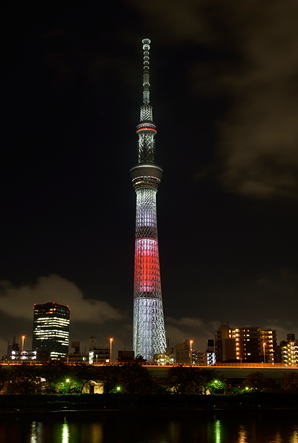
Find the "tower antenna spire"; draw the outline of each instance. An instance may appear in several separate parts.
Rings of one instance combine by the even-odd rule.
[[[143,104],[148,105],[150,102],[150,93],[149,89],[150,85],[149,64],[149,56],[150,46],[151,40],[147,38],[142,40],[143,48]]]
[[[151,39],[142,39],[143,55],[143,103],[140,108],[140,121],[136,131],[139,137],[138,144],[138,163],[154,163],[155,149],[155,137],[157,130],[153,120],[153,109],[149,102],[150,102],[150,93],[149,89],[150,85],[149,66],[149,54]]]

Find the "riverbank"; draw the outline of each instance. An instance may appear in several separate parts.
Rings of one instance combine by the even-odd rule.
[[[91,411],[124,410],[128,411],[149,410],[153,410],[160,411],[164,410],[179,411],[203,410],[207,411],[218,410],[238,411],[251,410],[283,410],[298,409],[298,394],[273,393],[248,393],[250,394],[232,395],[171,395],[169,394],[159,395],[102,394],[102,395],[93,394],[69,395],[0,395],[0,413],[41,412]]]

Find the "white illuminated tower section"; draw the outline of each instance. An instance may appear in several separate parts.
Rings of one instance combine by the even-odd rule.
[[[163,172],[161,168],[154,163],[156,126],[153,121],[153,110],[149,98],[149,61],[150,39],[142,39],[143,47],[143,104],[140,109],[140,121],[136,131],[138,135],[138,164],[129,171],[136,194],[136,216],[135,249],[134,292],[133,315],[133,345],[135,356],[141,355],[149,362],[153,361],[154,354],[165,353],[166,344],[160,272],[157,227],[156,196]]]

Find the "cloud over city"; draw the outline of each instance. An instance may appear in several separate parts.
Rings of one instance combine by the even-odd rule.
[[[53,274],[52,275],[39,277],[36,284],[31,285],[25,284],[18,287],[7,281],[0,281],[0,313],[3,330],[0,344],[2,355],[6,353],[7,341],[12,342],[13,337],[25,334],[27,338],[27,348],[31,347],[31,341],[33,325],[33,307],[34,303],[40,304],[48,302],[54,302],[64,305],[69,305],[71,312],[70,340],[81,340],[83,345],[87,343],[91,335],[96,335],[98,346],[103,346],[109,336],[116,333],[120,328],[123,332],[121,339],[124,341],[118,341],[118,346],[125,346],[127,340],[127,345],[130,345],[130,331],[128,314],[112,307],[108,302],[100,300],[86,299],[81,291],[75,284],[60,276]]]
[[[53,301],[59,304],[65,305],[69,305],[71,310],[71,317],[73,321],[82,321],[95,322],[98,324],[102,324],[110,320],[122,320],[126,315],[114,308],[105,301],[89,299],[85,299],[83,294],[75,284],[57,275],[50,275],[45,277],[40,277],[35,285],[24,285],[18,288],[14,286],[9,282],[5,281],[0,281],[1,311],[7,314],[28,319],[32,317],[32,311],[34,303],[39,304]],[[27,309],[22,308],[24,300],[26,300]]]
[[[298,197],[298,127],[297,123],[298,117],[298,29],[296,25],[296,18],[298,14],[298,3],[292,0],[286,0],[282,3],[255,0],[246,4],[232,0],[222,3],[217,0],[200,2],[190,1],[182,5],[180,1],[151,2],[150,11],[145,10],[144,3],[130,0],[136,9],[150,15],[150,19],[162,35],[167,46],[186,43],[192,44],[192,50],[199,49],[196,62],[194,57],[185,69],[189,69],[189,87],[195,100],[194,94],[223,95],[227,98],[229,105],[217,122],[218,139],[217,144],[217,167],[209,170],[216,171],[218,181],[226,191],[256,198]],[[208,61],[201,58],[202,53],[210,53]],[[212,54],[220,52],[223,56],[212,58]]]

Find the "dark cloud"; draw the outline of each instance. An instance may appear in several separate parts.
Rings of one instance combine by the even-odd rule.
[[[202,6],[204,2],[200,5],[196,0],[188,0],[187,3],[182,3],[178,0],[171,1],[167,0],[161,2],[154,0],[150,2],[150,9],[145,3],[134,0],[129,0],[128,3],[133,6],[142,13],[147,23],[148,28],[154,29],[154,33],[158,35],[160,39],[168,45],[175,45],[184,41],[199,43],[211,39],[212,32],[208,21],[201,12]],[[148,25],[150,23],[150,28]]]
[[[45,277],[40,277],[35,285],[22,285],[16,288],[12,283],[5,281],[0,281],[0,288],[1,313],[4,319],[2,325],[6,324],[6,329],[3,328],[3,337],[2,347],[8,341],[12,341],[13,336],[26,335],[27,338],[28,348],[31,348],[32,332],[33,328],[33,307],[34,303],[40,304],[52,301],[64,305],[69,305],[71,312],[71,319],[70,340],[81,340],[83,345],[88,344],[88,338],[92,335],[97,337],[99,346],[103,346],[109,336],[116,334],[115,340],[118,347],[131,345],[131,340],[128,339],[125,331],[130,329],[130,321],[127,312],[123,312],[111,306],[108,302],[96,299],[86,299],[80,289],[72,282],[57,275],[52,275]],[[5,348],[1,348],[0,354],[6,353]],[[121,330],[121,335],[116,333]],[[126,345],[125,341],[129,341]]]
[[[254,2],[253,13],[245,23],[245,12],[236,7],[235,11],[239,14],[239,27],[236,34],[240,33],[241,69],[231,71],[220,78],[220,82],[231,94],[233,99],[231,108],[219,125],[221,142],[220,149],[224,170],[221,176],[222,185],[230,191],[249,196],[264,198],[298,196],[298,153],[297,149],[298,139],[298,128],[297,124],[298,114],[298,33],[295,21],[298,14],[298,4],[290,0],[280,4],[276,2],[266,2],[266,7],[262,7],[261,2]]]
[[[184,69],[189,69],[189,85],[193,93],[214,96],[220,94],[226,96],[229,102],[227,109],[218,119],[218,159],[222,170],[218,172],[218,178],[223,187],[230,192],[260,198],[285,197],[298,197],[298,124],[298,32],[296,24],[298,13],[297,2],[290,0],[283,2],[264,2],[257,0],[245,4],[232,0],[223,3],[216,0],[209,2],[188,1],[185,5],[178,1],[152,2],[147,10],[145,3],[130,0],[134,7],[147,14],[163,35],[166,43],[169,47],[178,43],[187,42],[201,51]]]
[[[214,321],[206,322],[200,318],[192,317],[183,317],[178,319],[171,317],[166,317],[166,330],[167,336],[170,341],[170,346],[174,346],[176,343],[182,343],[186,339],[192,339],[194,342],[194,349],[197,349],[203,351],[207,348],[207,339],[214,339],[214,333],[218,326],[219,322]]]
[[[75,284],[57,275],[51,275],[46,277],[40,277],[35,285],[24,285],[18,288],[14,287],[10,282],[0,281],[1,307],[2,312],[24,318],[32,318],[32,312],[34,303],[40,304],[51,301],[64,305],[70,305],[72,320],[87,321],[94,323],[102,324],[108,320],[119,320],[125,317],[124,313],[112,307],[105,301],[89,299],[85,299],[83,294]],[[27,309],[24,310],[23,304],[19,302],[24,300],[27,302]]]

